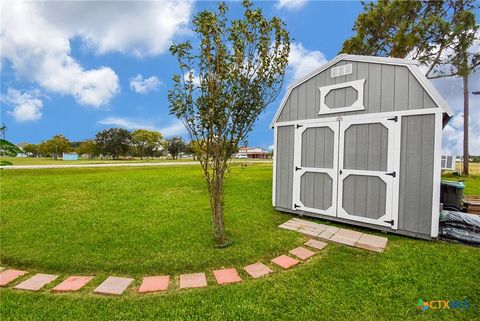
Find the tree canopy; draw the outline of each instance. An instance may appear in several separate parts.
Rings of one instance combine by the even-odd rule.
[[[114,159],[118,159],[121,155],[125,155],[128,152],[131,140],[131,135],[129,131],[125,129],[121,128],[109,128],[111,129],[106,129],[96,134],[95,140],[95,144],[98,146],[100,153],[111,156]]]

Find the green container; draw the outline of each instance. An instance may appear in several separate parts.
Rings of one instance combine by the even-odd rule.
[[[464,189],[465,185],[461,182],[453,181],[447,181],[441,180],[441,188],[440,201],[444,207],[447,205],[454,206],[459,209],[463,208],[462,207],[462,202],[464,194]]]

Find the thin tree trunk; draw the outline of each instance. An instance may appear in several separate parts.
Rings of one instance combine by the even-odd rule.
[[[468,79],[468,75],[463,76],[464,102],[464,129],[463,152],[463,175],[469,175],[469,139],[468,135],[469,131],[469,106]]]
[[[210,199],[212,214],[212,219],[214,230],[214,236],[215,246],[222,247],[227,245],[227,240],[225,234],[225,227],[223,217],[223,187],[224,183],[223,176],[224,171],[223,168],[217,168],[213,170],[212,177],[211,185],[209,189],[210,195]]]

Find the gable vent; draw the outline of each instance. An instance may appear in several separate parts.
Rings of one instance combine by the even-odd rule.
[[[352,64],[346,64],[344,65],[332,68],[331,71],[331,78],[333,78],[350,74],[352,73]]]

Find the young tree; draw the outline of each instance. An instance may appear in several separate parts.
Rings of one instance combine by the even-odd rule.
[[[92,159],[99,156],[99,150],[94,140],[90,139],[87,140],[83,141],[82,141],[79,146],[77,152],[78,150],[78,154],[82,155],[88,155],[88,159]]]
[[[225,177],[231,156],[238,151],[238,143],[245,139],[260,114],[280,93],[290,50],[289,35],[282,20],[276,17],[268,21],[263,15],[261,9],[254,9],[250,1],[243,1],[244,13],[241,19],[231,21],[227,18],[228,6],[224,3],[218,4],[217,12],[203,11],[194,16],[193,27],[199,41],[194,50],[190,42],[171,45],[170,52],[177,57],[181,73],[173,77],[174,84],[168,95],[171,113],[181,119],[190,134],[190,138],[198,143],[200,152],[198,156],[208,188],[216,246],[225,246],[229,244],[225,229],[223,215],[223,196]],[[194,76],[194,72],[198,77],[198,82]]]
[[[130,145],[131,139],[131,135],[129,131],[125,129],[121,128],[109,128],[111,129],[106,129],[96,134],[95,140],[95,144],[98,146],[99,150],[102,154],[111,156],[114,159],[118,159],[121,155],[125,155],[128,151]]]
[[[186,145],[184,141],[181,137],[177,136],[173,136],[165,141],[165,147],[168,152],[169,152],[173,159],[176,159],[180,153],[185,152],[186,148]]]
[[[480,67],[480,53],[478,49],[480,38],[479,26],[476,20],[475,13],[480,7],[480,2],[473,0],[421,1],[381,0],[377,2],[363,3],[364,11],[356,19],[353,30],[357,33],[343,43],[342,53],[385,56],[401,58],[410,57],[429,67],[425,76],[430,79],[445,77],[459,77],[463,79],[464,110],[464,176],[469,174],[468,162],[469,158],[468,145],[469,98],[468,85],[468,77]]]
[[[138,129],[131,133],[132,138],[132,142],[141,159],[146,155],[152,155],[155,148],[162,142],[163,136],[157,131],[153,131],[142,129]]]

